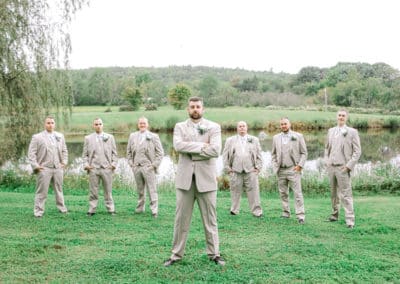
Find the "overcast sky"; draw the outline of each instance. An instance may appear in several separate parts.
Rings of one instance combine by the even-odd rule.
[[[71,32],[73,51],[71,57],[71,69],[114,66],[161,67],[172,65],[212,66],[216,67],[243,68],[249,70],[296,73],[304,66],[332,67],[339,62],[362,62],[371,63],[384,62],[400,70],[400,40],[399,36],[400,20],[400,0],[394,0],[91,0],[90,5],[79,11],[72,23]]]

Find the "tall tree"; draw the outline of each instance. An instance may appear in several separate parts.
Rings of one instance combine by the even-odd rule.
[[[0,92],[1,96],[0,117],[1,124],[0,129],[2,133],[0,140],[0,164],[8,159],[18,157],[25,151],[32,134],[42,127],[45,114],[51,112],[67,115],[67,108],[72,102],[71,88],[66,73],[58,70],[68,67],[68,56],[71,50],[71,45],[68,28],[72,15],[89,0],[0,0]]]
[[[176,86],[168,91],[168,100],[171,105],[177,110],[183,109],[187,102],[187,101],[191,95],[191,93],[190,89],[186,86],[182,84],[177,84]]]

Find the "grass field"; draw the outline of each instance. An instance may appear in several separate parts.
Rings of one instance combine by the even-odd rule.
[[[240,107],[229,107],[225,108],[206,108],[205,117],[216,122],[220,123],[223,129],[235,129],[237,121],[242,120],[246,121],[251,128],[264,129],[278,128],[280,118],[286,116],[290,118],[295,129],[314,129],[330,127],[336,125],[336,112],[329,112],[310,110],[299,110],[258,108],[252,107],[248,108]],[[142,116],[147,117],[153,130],[171,130],[176,122],[187,119],[187,114],[186,110],[174,110],[171,106],[159,107],[157,111],[145,111],[142,109],[135,112],[119,112],[117,107],[111,107],[112,112],[104,112],[108,107],[74,107],[69,126],[66,126],[61,122],[58,128],[68,133],[75,133],[88,132],[92,131],[91,125],[94,118],[99,117],[103,118],[105,125],[105,131],[126,133],[136,129],[137,119]],[[383,124],[400,124],[399,119],[393,116],[375,114],[350,114],[350,121],[356,126],[382,127]]]
[[[250,215],[246,197],[242,201],[241,215],[233,216],[229,214],[230,199],[229,192],[218,192],[218,215],[221,252],[227,263],[225,267],[218,267],[206,258],[204,235],[197,206],[196,206],[184,260],[168,268],[162,266],[163,261],[169,257],[172,239],[175,205],[175,196],[173,192],[160,192],[160,217],[153,220],[149,212],[139,215],[132,213],[136,203],[136,195],[126,192],[115,192],[114,197],[118,214],[112,217],[107,214],[101,199],[97,214],[90,218],[85,215],[88,205],[86,196],[66,194],[66,203],[70,211],[68,215],[61,215],[56,209],[53,195],[49,195],[45,216],[39,220],[33,217],[33,193],[0,192],[0,238],[1,242],[0,259],[0,283],[218,283],[400,283],[400,196],[355,196],[356,226],[353,231],[346,228],[342,216],[338,223],[323,222],[331,211],[328,197],[305,197],[306,223],[303,227],[297,224],[295,218],[280,219],[280,199],[274,194],[262,194],[262,201],[265,217],[259,220]]]

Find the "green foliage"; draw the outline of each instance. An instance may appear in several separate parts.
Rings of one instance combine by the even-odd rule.
[[[182,84],[177,84],[174,88],[170,89],[168,93],[168,100],[171,105],[177,110],[180,110],[184,108],[187,104],[188,99],[191,95],[191,93],[190,89],[186,86]]]
[[[139,109],[142,104],[143,100],[143,97],[139,89],[140,88],[134,87],[129,86],[125,88],[122,94],[122,97],[131,105],[133,110],[136,111]]]
[[[52,3],[53,11],[46,0],[2,0],[0,6],[0,17],[1,21],[0,36],[0,119],[3,123],[0,130],[2,134],[0,138],[0,164],[9,159],[19,157],[26,149],[32,134],[42,128],[45,115],[51,112],[64,115],[65,120],[67,117],[69,108],[72,104],[72,93],[68,75],[59,69],[67,66],[70,49],[70,40],[67,30],[67,26],[72,16],[86,0],[57,0]]]

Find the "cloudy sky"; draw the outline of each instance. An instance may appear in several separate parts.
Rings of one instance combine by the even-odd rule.
[[[399,36],[400,18],[400,1],[396,0],[91,0],[90,5],[79,11],[72,23],[71,32],[73,51],[71,57],[71,67],[75,69],[92,67],[127,66],[147,66],[162,67],[172,65],[212,66],[217,67],[240,68],[251,70],[296,73],[304,66],[332,67],[339,62],[362,62],[371,63],[384,62],[400,70],[400,40]]]

